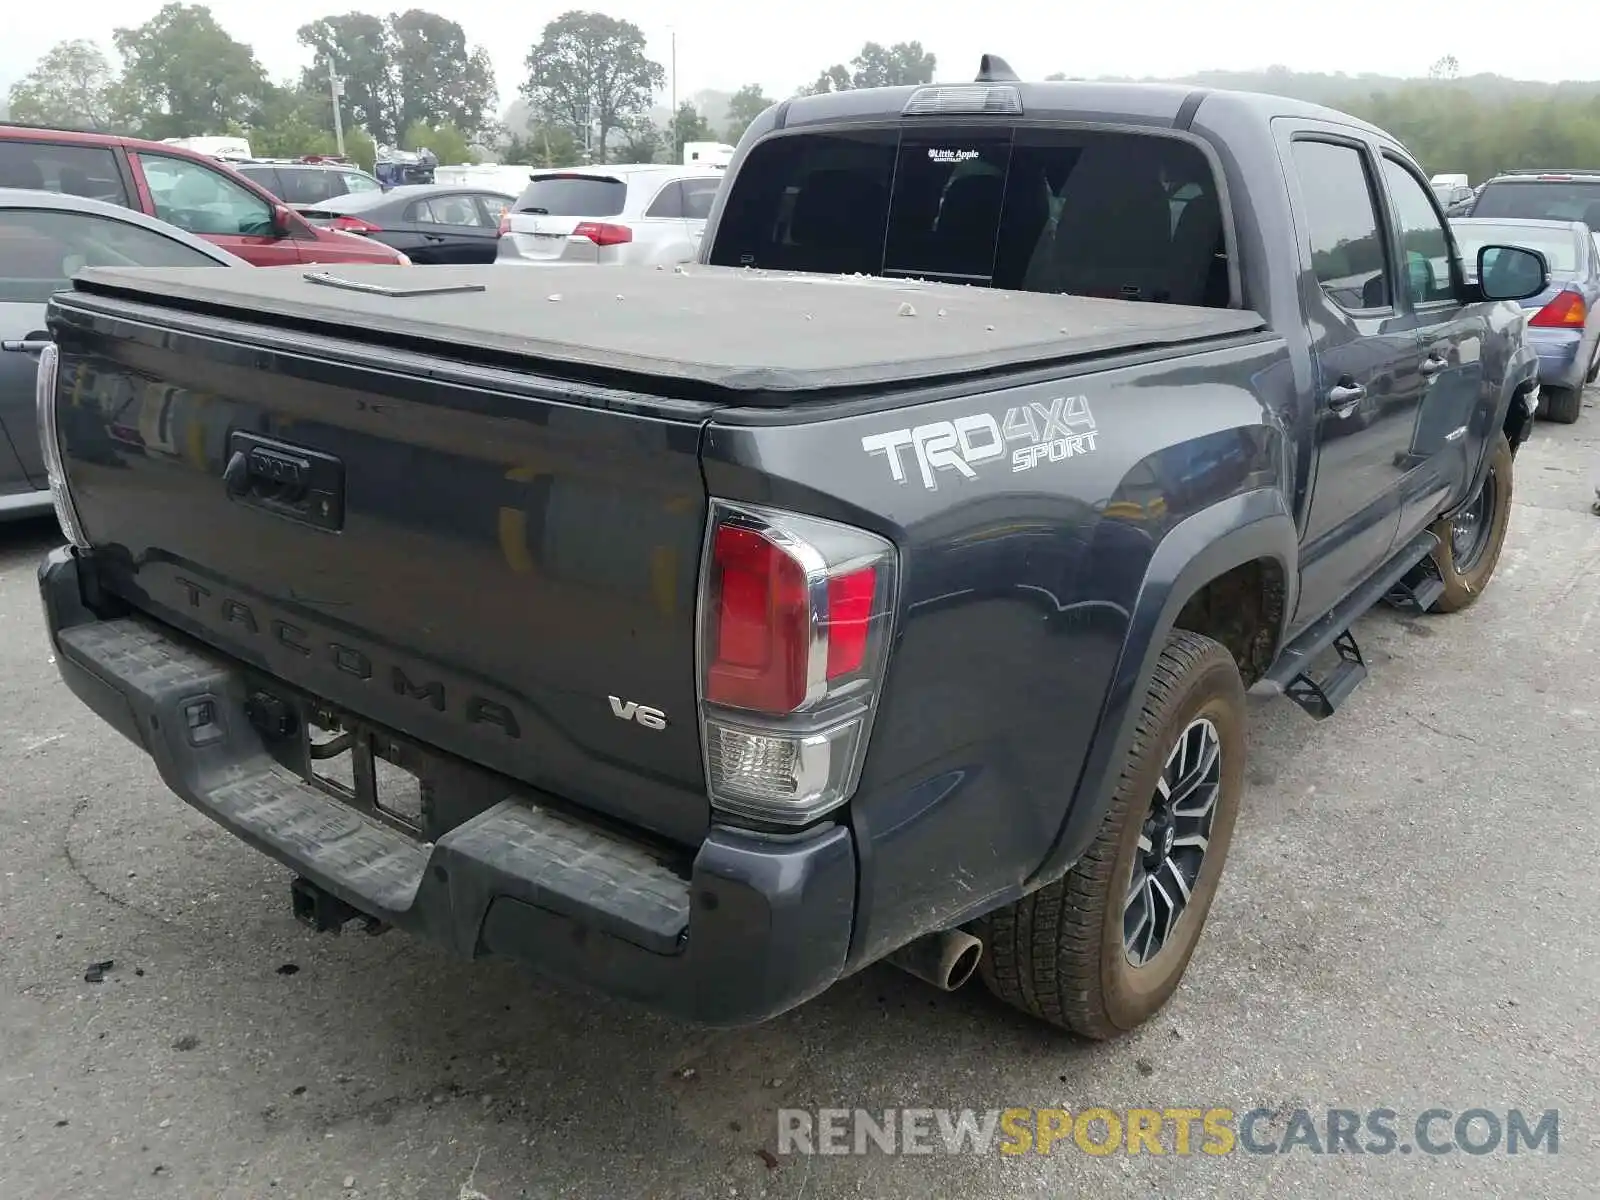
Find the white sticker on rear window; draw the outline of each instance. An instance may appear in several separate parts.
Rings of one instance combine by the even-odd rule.
[[[957,163],[979,158],[979,151],[975,149],[948,149],[930,148],[927,153],[930,161]]]

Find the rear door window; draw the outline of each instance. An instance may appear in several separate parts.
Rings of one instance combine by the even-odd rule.
[[[1380,232],[1376,189],[1364,152],[1355,145],[1299,138],[1292,146],[1293,163],[1299,179],[1313,270],[1323,292],[1341,308],[1356,311],[1391,307],[1386,241]]]
[[[527,214],[572,217],[605,217],[618,215],[623,211],[627,196],[627,185],[613,177],[572,174],[535,175],[516,203],[515,212]]]
[[[240,174],[250,179],[279,198],[283,199],[283,186],[276,167],[259,165],[243,165],[236,168]]]
[[[646,218],[676,219],[683,217],[683,193],[681,181],[672,181],[663,187],[651,202],[645,213]]]
[[[65,144],[30,140],[0,140],[0,187],[36,189],[86,197],[132,207],[115,151],[107,147]]]
[[[687,179],[682,181],[684,218],[703,221],[709,218],[710,212],[721,184],[720,179]]]
[[[1144,134],[969,126],[780,136],[757,145],[733,180],[710,259],[714,264],[831,273],[861,273],[1123,299],[1225,307],[1231,298],[1220,203],[1214,172],[1201,150],[1183,139]]]
[[[276,193],[285,203],[301,205],[319,203],[346,193],[340,172],[307,167],[279,167],[278,174],[281,190]]]

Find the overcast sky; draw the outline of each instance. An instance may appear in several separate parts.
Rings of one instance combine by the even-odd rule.
[[[788,95],[832,62],[848,61],[865,41],[919,40],[938,57],[939,78],[970,78],[982,52],[1000,53],[1024,76],[1117,74],[1171,76],[1208,68],[1253,69],[1278,63],[1294,69],[1420,75],[1442,55],[1455,54],[1465,75],[1486,70],[1529,80],[1590,79],[1600,76],[1594,37],[1507,36],[1518,25],[1499,2],[1467,0],[1444,6],[1393,0],[1340,0],[1316,5],[1269,0],[1146,0],[1142,3],[1084,4],[1015,0],[1009,13],[993,1],[805,0],[801,3],[728,3],[715,0],[606,0],[593,6],[641,25],[657,59],[670,69],[671,31],[676,28],[679,93],[759,82],[774,96]],[[0,47],[0,88],[9,89],[55,41],[68,36],[93,37],[111,52],[111,30],[144,22],[160,8],[160,0],[70,0],[70,23],[38,8],[39,18],[8,22]],[[547,21],[582,0],[544,6],[483,0],[439,0],[427,6],[463,24],[469,43],[487,45],[494,60],[501,107],[516,96],[526,54]],[[336,0],[212,0],[211,10],[232,36],[250,45],[275,80],[296,75],[309,58],[294,38],[297,27],[347,6]],[[410,8],[399,0],[392,5],[348,5],[352,8]]]

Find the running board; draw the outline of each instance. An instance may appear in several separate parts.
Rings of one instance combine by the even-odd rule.
[[[1330,716],[1367,676],[1366,665],[1351,630],[1353,623],[1379,602],[1397,593],[1403,581],[1411,579],[1422,563],[1440,544],[1434,533],[1425,531],[1410,541],[1381,571],[1285,646],[1261,682],[1289,697],[1317,720]],[[1312,673],[1312,662],[1332,647],[1338,655],[1338,664],[1324,676]],[[1437,598],[1418,577],[1416,584],[1405,583],[1406,594],[1429,604]]]
[[[1431,559],[1424,558],[1394,585],[1384,597],[1384,602],[1397,610],[1412,614],[1426,614],[1445,591],[1445,586]]]

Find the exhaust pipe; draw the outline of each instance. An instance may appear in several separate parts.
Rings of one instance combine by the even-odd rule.
[[[983,944],[978,938],[959,930],[948,930],[925,935],[907,944],[886,957],[886,962],[944,991],[953,991],[965,984],[976,971],[982,955]]]

